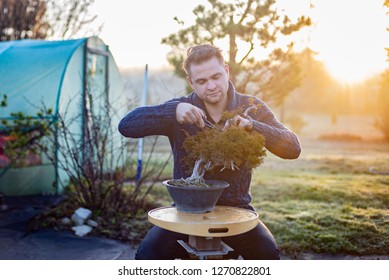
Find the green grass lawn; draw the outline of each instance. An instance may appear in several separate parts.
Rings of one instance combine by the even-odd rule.
[[[291,256],[297,256],[305,252],[312,252],[322,254],[377,255],[389,255],[389,175],[374,175],[369,172],[369,168],[373,167],[377,170],[389,171],[389,145],[381,142],[355,142],[349,143],[312,140],[302,141],[303,151],[299,159],[290,161],[280,159],[268,153],[263,165],[255,170],[251,187],[253,199],[252,204],[257,210],[260,218],[268,227],[274,235],[283,254]],[[170,198],[162,184],[157,184],[153,190],[152,200],[160,206],[167,205],[171,202]]]
[[[252,184],[253,205],[257,208],[261,220],[267,225],[274,235],[283,253],[288,254],[297,254],[307,251],[320,253],[364,255],[370,254],[385,255],[389,254],[389,175],[374,175],[369,172],[369,167],[373,166],[383,170],[386,166],[389,172],[389,145],[381,143],[345,143],[312,141],[304,148],[300,159],[292,161],[284,161],[270,155],[264,165],[256,170]]]

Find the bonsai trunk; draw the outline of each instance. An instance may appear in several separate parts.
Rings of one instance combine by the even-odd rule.
[[[191,176],[186,179],[189,181],[199,181],[203,180],[205,173],[210,167],[211,166],[211,162],[209,161],[207,161],[202,157],[196,161]]]

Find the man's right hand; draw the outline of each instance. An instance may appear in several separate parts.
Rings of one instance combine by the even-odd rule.
[[[204,128],[205,124],[203,118],[207,118],[203,110],[189,103],[186,103],[182,102],[177,105],[176,112],[176,118],[179,123],[184,124],[195,124],[199,126],[200,128]]]

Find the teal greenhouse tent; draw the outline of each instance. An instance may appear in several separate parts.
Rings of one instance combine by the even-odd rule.
[[[88,125],[83,118],[87,118],[89,109],[87,99],[92,98],[103,105],[106,99],[112,100],[124,107],[125,102],[118,102],[122,98],[123,88],[119,71],[107,45],[100,39],[95,37],[61,41],[24,40],[0,42],[0,100],[5,94],[7,98],[7,107],[0,107],[0,121],[12,121],[11,113],[20,112],[26,115],[36,115],[38,109],[43,107],[52,109],[54,118],[59,114],[71,118],[81,118],[74,123],[70,129],[76,135],[82,135],[83,126]],[[9,195],[29,195],[51,193],[60,194],[63,190],[63,184],[58,183],[68,181],[67,173],[62,170],[56,162],[50,161],[42,155],[38,155],[39,158],[32,158],[30,163],[19,166],[8,167],[0,162],[0,192]],[[4,132],[5,126],[1,126],[0,134],[0,159],[7,159],[1,146],[7,141]],[[124,116],[122,111],[116,118],[112,119],[112,126],[117,127],[119,115]],[[61,142],[60,135],[54,135],[55,141],[50,142],[54,143]]]

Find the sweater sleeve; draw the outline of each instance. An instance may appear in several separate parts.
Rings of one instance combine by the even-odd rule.
[[[146,106],[137,108],[129,112],[120,122],[118,126],[119,132],[124,136],[134,138],[141,138],[146,136],[155,135],[162,135],[169,136],[172,130],[173,125],[176,120],[176,113],[175,113],[177,105],[181,102],[179,99],[173,99],[162,104],[154,106]]]
[[[299,141],[296,135],[277,120],[273,113],[265,104],[261,102],[261,108],[254,119],[253,123],[254,125],[254,130],[262,134],[265,138],[265,144],[267,149],[272,153],[281,158],[286,159],[294,159],[298,158],[301,152],[301,146]]]

